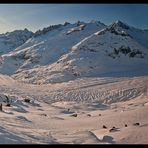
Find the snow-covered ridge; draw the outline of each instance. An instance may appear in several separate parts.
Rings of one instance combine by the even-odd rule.
[[[80,41],[86,37],[105,27],[105,25],[104,24],[100,24],[97,22],[83,23],[85,22],[78,22],[73,24],[67,23],[63,25],[59,25],[51,27],[42,30],[47,30],[43,33],[45,31],[41,31],[41,35],[34,36],[28,40],[22,45],[18,47],[13,51],[10,53],[6,54],[2,56],[4,60],[3,61],[2,70],[0,70],[3,73],[12,74],[19,70],[20,69],[29,69],[33,68],[37,66],[42,66],[50,64],[57,61],[62,55],[68,52],[71,48],[73,46]],[[77,27],[80,28],[84,28],[78,32],[74,32],[68,35],[67,34],[68,30],[72,30]],[[11,65],[9,70],[7,70],[8,64],[10,65],[10,61],[9,63],[5,62],[10,60],[12,60]]]
[[[141,44],[145,47],[148,48],[148,32],[145,30],[144,30],[137,28],[134,27],[122,22],[118,20],[118,21],[115,22],[110,25],[109,28],[113,29],[112,28],[117,31],[122,31],[129,35],[131,37],[135,40]]]
[[[104,24],[97,21],[92,21],[88,23],[78,21],[77,23],[71,24],[66,22],[64,25],[57,25],[48,27],[44,29],[39,33],[26,41],[24,44],[18,47],[13,51],[7,54],[3,55],[2,54],[0,72],[4,74],[8,74],[13,76],[13,78],[23,81],[33,83],[48,83],[63,82],[84,77],[98,77],[111,76],[115,77],[128,76],[147,75],[148,73],[147,69],[148,63],[148,49],[147,51],[148,44],[146,36],[148,36],[148,32],[143,30],[138,29],[128,25],[120,21],[117,21],[106,27]]]
[[[66,33],[67,35],[72,33],[72,32],[84,30],[84,29],[86,25],[80,25],[71,29]]]
[[[16,30],[12,32],[8,32],[4,34],[0,34],[0,53],[2,54],[7,53],[12,50],[13,50],[24,43],[30,38],[31,38],[33,34],[34,33],[26,29],[22,30]]]
[[[43,30],[38,30],[34,33],[34,37],[41,36],[39,35],[46,34],[48,32],[53,30],[56,29],[60,28],[62,25],[60,24],[56,25],[52,25],[48,27],[41,29]]]

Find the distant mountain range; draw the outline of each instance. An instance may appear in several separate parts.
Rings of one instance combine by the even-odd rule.
[[[34,33],[26,29],[24,30],[18,30],[8,33],[0,35],[0,50],[1,54],[0,59],[0,73],[9,75],[18,80],[21,81],[38,84],[48,83],[63,82],[79,78],[86,77],[126,77],[142,75],[148,75],[148,30],[144,30],[133,27],[127,24],[120,21],[113,22],[112,24],[108,26],[104,24],[99,21],[92,21],[88,23],[78,21],[77,23],[71,24],[67,22],[63,24],[53,25],[38,31]]]

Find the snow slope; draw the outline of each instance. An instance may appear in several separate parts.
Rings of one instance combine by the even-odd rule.
[[[99,22],[92,22],[88,23],[78,22],[80,23],[62,25],[58,25],[51,27],[47,28],[49,29],[44,29],[38,33],[35,33],[34,37],[29,39],[28,41],[11,52],[2,56],[4,65],[3,63],[1,66],[1,73],[13,74],[14,73],[19,69],[29,69],[35,67],[51,64],[52,63],[59,59],[62,55],[68,52],[71,47],[84,38],[99,30],[100,30],[105,27],[105,25]],[[10,67],[9,71],[6,67]],[[78,31],[74,31],[77,29],[78,27]]]
[[[0,75],[0,101],[3,105],[3,109],[0,113],[1,122],[0,123],[0,143],[3,144],[76,144],[110,144],[114,143],[125,144],[129,143],[132,144],[147,144],[148,132],[147,133],[148,121],[147,115],[148,113],[148,103],[147,96],[148,76],[141,77],[125,78],[86,78],[62,83],[39,85],[20,83],[7,76]],[[8,96],[11,106],[6,106],[6,99],[5,95]],[[117,129],[111,132],[109,131],[113,126]],[[25,102],[24,99],[30,99],[30,102]],[[141,124],[135,127],[135,123]],[[103,128],[104,124],[107,128]]]
[[[134,39],[145,47],[148,48],[148,32],[147,30],[143,30],[130,26],[129,25],[118,20],[119,21],[117,21],[111,25],[117,29],[115,30],[122,30],[126,32],[134,38],[132,39]]]
[[[60,57],[59,60],[49,65],[35,68],[23,71],[12,76],[15,77],[14,78],[28,82],[35,83],[43,83],[62,82],[84,77],[126,77],[124,76],[131,77],[129,76],[148,75],[148,50],[144,45],[139,42],[127,32],[116,22],[116,25],[114,24],[100,31],[96,32],[85,38],[71,48],[68,53],[65,54]]]
[[[66,23],[62,26],[61,24],[49,27],[35,33],[34,37],[29,39],[22,45],[17,48],[13,51],[7,54],[2,55],[1,59],[0,72],[4,74],[8,74],[13,76],[13,78],[26,82],[42,84],[43,83],[49,83],[62,82],[84,77],[127,77],[133,76],[144,75],[148,75],[148,59],[147,38],[148,32],[143,30],[138,29],[121,22],[122,21],[117,21],[108,26],[96,21],[93,21],[89,23],[79,22],[74,24]]]
[[[4,34],[0,34],[0,54],[4,54],[9,52],[13,50],[24,43],[30,38],[31,38],[33,34],[34,33],[26,29],[23,30],[16,30],[12,32],[8,32]]]

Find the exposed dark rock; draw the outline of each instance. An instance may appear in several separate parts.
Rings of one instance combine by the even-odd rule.
[[[125,127],[127,127],[127,124],[125,124]]]
[[[66,26],[71,23],[68,22],[66,22],[65,21],[64,26]]]
[[[73,114],[70,116],[76,117],[77,117],[77,116],[76,112],[75,114]]]
[[[9,107],[12,105],[9,103],[7,103],[6,106]]]
[[[0,104],[0,111],[2,111],[2,104]]]
[[[90,117],[91,115],[92,114],[88,114],[86,115]]]
[[[103,127],[104,128],[106,129],[107,128],[104,124]]]
[[[25,102],[30,103],[30,99],[25,98],[24,101]]]
[[[129,26],[122,22],[118,20],[116,23],[118,26],[123,28],[124,29],[129,29]]]
[[[110,132],[114,132],[118,130],[117,128],[113,126],[109,131]]]
[[[139,124],[141,123],[135,123],[132,125],[137,126],[141,125]]]

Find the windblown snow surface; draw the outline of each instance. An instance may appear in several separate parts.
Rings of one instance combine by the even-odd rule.
[[[0,111],[0,143],[5,144],[96,144],[148,144],[148,67],[148,43],[148,32],[133,27],[119,21],[112,23],[109,27],[98,21],[91,21],[90,23],[78,22],[74,24],[66,23],[62,25],[51,26],[38,31],[24,43],[13,50],[1,55],[0,76],[0,101],[2,105],[2,111]]]

